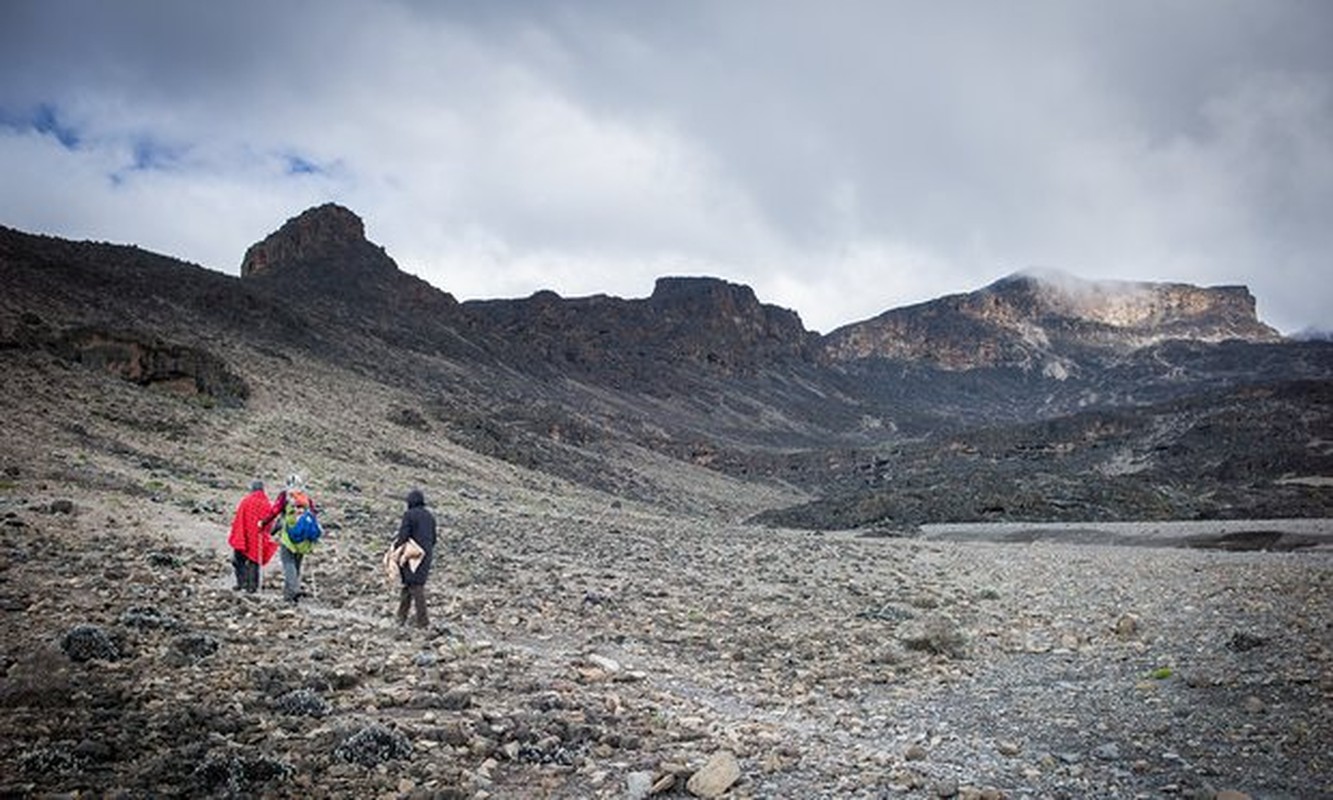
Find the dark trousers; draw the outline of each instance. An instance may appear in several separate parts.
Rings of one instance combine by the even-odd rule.
[[[236,588],[253,593],[258,589],[259,575],[259,565],[246,557],[243,551],[233,549],[233,557],[232,562],[236,580]]]
[[[410,606],[415,603],[416,611],[413,623],[417,628],[424,628],[428,626],[425,592],[424,584],[406,584],[401,587],[397,619],[399,625],[405,624]]]

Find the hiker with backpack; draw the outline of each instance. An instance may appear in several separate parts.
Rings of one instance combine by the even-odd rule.
[[[406,507],[390,556],[397,565],[402,585],[397,615],[398,625],[405,626],[410,607],[415,604],[414,627],[425,629],[429,624],[426,605],[425,586],[433,560],[433,551],[436,544],[436,521],[432,513],[426,508],[424,494],[420,489],[412,489],[406,496]]]
[[[277,548],[272,539],[264,534],[263,520],[271,506],[262,481],[256,480],[250,484],[250,491],[238,504],[231,526],[228,542],[233,550],[232,560],[236,581],[235,589],[253,593],[259,588],[260,568],[269,562]]]
[[[280,545],[279,552],[283,569],[284,585],[284,599],[295,605],[304,594],[300,587],[300,574],[303,558],[312,551],[322,535],[322,528],[318,521],[316,506],[298,475],[291,475],[260,525],[270,527],[271,535],[276,536]]]

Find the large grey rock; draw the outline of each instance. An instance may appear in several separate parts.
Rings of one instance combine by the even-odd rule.
[[[729,751],[723,750],[714,754],[705,765],[690,778],[686,786],[687,791],[694,796],[704,798],[715,798],[720,796],[730,788],[740,777],[740,766],[734,754]]]

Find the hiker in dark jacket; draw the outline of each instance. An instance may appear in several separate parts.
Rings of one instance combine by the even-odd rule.
[[[405,625],[410,605],[415,602],[416,610],[413,624],[420,629],[428,626],[425,592],[425,586],[433,560],[433,552],[436,542],[436,520],[426,507],[423,492],[413,488],[406,497],[407,509],[403,515],[398,534],[394,543],[395,548],[402,547],[410,538],[422,549],[423,556],[414,569],[406,563],[400,562],[399,572],[402,583],[397,619],[399,625]]]

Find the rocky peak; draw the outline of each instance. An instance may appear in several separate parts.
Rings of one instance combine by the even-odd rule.
[[[249,248],[245,254],[241,267],[242,278],[271,272],[288,265],[354,258],[359,261],[392,265],[392,261],[377,247],[366,240],[363,222],[356,214],[346,208],[332,202],[310,209],[287,221],[280,229]],[[365,258],[367,250],[378,253],[383,259]]]
[[[1254,296],[1243,286],[1199,287],[1187,284],[1116,281],[1087,281],[1060,272],[1022,272],[1000,280],[978,293],[978,315],[985,318],[987,310],[1000,311],[1000,319],[1063,320],[1102,326],[1154,341],[1166,338],[1180,338],[1208,341],[1239,339],[1266,341],[1279,339],[1278,332],[1258,321]]]
[[[267,291],[299,291],[302,297],[316,301],[322,314],[343,313],[346,320],[392,338],[401,336],[400,328],[412,329],[407,338],[417,342],[455,342],[456,337],[449,328],[450,316],[458,304],[452,296],[416,276],[401,271],[383,247],[366,240],[363,222],[354,212],[330,202],[307,210],[286,222],[278,230],[247,249],[241,268],[242,279],[264,285]]]
[[[1280,342],[1279,332],[1257,320],[1254,296],[1243,286],[1199,287],[1187,284],[1084,280],[1058,272],[1013,274],[979,290],[890,311],[875,318],[838,329],[824,339],[826,355],[835,360],[874,358],[921,360],[943,368],[957,370],[988,366],[1038,368],[1055,377],[1063,377],[1082,351],[1126,352],[1171,340]]]
[[[647,305],[663,320],[705,330],[728,329],[747,340],[763,338],[784,341],[796,346],[809,336],[795,311],[760,303],[751,287],[709,277],[664,277],[657,280]]]
[[[710,361],[735,364],[751,362],[755,358],[803,356],[816,337],[805,329],[798,315],[789,309],[760,303],[751,287],[709,277],[666,277],[658,279],[647,305],[658,326],[672,332],[670,338],[686,351]]]
[[[678,378],[663,371],[662,364],[697,364],[714,373],[750,373],[773,361],[812,359],[818,338],[804,329],[796,312],[760,303],[750,287],[710,277],[666,277],[658,279],[651,297],[629,300],[606,296],[566,299],[546,290],[523,300],[470,301],[463,304],[474,332],[498,334],[510,362],[535,358],[562,369],[571,368],[615,381],[622,373],[643,381],[672,383]]]
[[[748,286],[730,283],[721,279],[709,277],[663,277],[657,279],[650,301],[655,307],[705,311],[718,311],[743,314],[751,314],[759,311],[760,305],[753,290]]]

